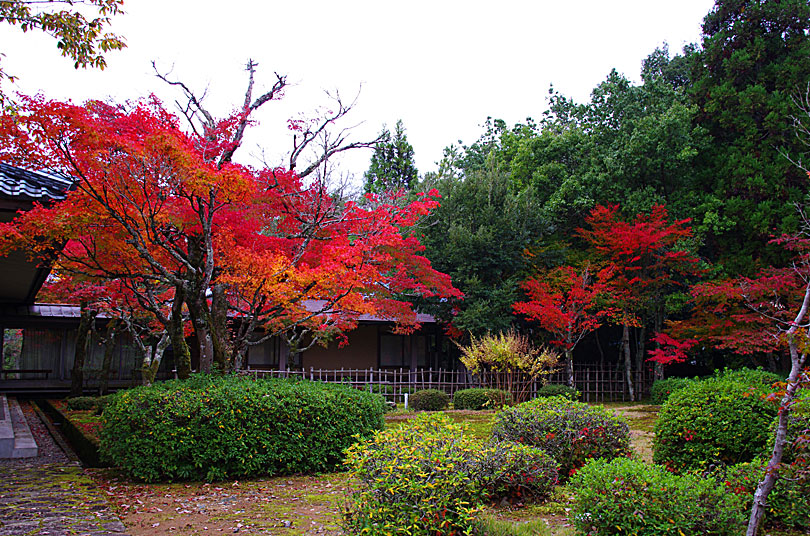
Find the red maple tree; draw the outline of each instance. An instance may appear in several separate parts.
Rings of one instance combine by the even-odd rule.
[[[207,115],[202,128],[184,132],[178,119],[153,99],[125,107],[92,101],[82,106],[28,97],[16,113],[0,116],[0,159],[25,168],[57,173],[74,179],[74,187],[63,201],[24,213],[0,229],[0,252],[25,247],[33,255],[55,256],[54,273],[57,278],[71,278],[118,293],[112,308],[135,305],[163,329],[173,344],[179,372],[184,376],[190,370],[189,351],[185,341],[186,320],[200,345],[201,370],[238,368],[248,346],[299,326],[314,340],[352,328],[361,314],[374,314],[396,320],[405,331],[416,325],[416,314],[402,295],[460,296],[446,275],[436,272],[421,254],[422,245],[407,229],[438,204],[434,191],[409,204],[376,202],[372,208],[335,198],[317,179],[306,184],[295,172],[283,169],[252,169],[231,160],[256,107],[273,98],[273,91],[251,101],[252,75],[244,107],[220,122]]]
[[[600,327],[604,318],[612,314],[612,309],[605,304],[615,296],[607,282],[612,279],[613,271],[612,267],[596,270],[587,264],[580,269],[569,266],[562,266],[531,278],[523,283],[522,287],[528,296],[528,300],[517,302],[513,305],[515,311],[538,323],[540,328],[551,333],[553,338],[550,342],[564,349],[567,380],[569,386],[574,387],[573,358],[573,351],[580,341],[587,335]]]
[[[699,274],[698,258],[682,245],[693,235],[687,219],[670,222],[666,207],[659,205],[652,208],[649,214],[640,214],[630,221],[623,220],[618,205],[600,206],[595,207],[586,219],[587,228],[578,229],[578,235],[592,248],[594,257],[601,263],[611,268],[613,275],[609,283],[614,296],[612,320],[623,327],[622,345],[624,358],[626,380],[631,398],[636,398],[631,371],[633,367],[630,345],[630,327],[639,327],[639,344],[636,353],[636,368],[641,369],[645,353],[643,345],[646,340],[646,324],[652,320],[655,332],[661,331],[664,319],[664,303],[667,294],[683,286],[684,281]],[[662,377],[662,369],[656,369],[657,376]]]

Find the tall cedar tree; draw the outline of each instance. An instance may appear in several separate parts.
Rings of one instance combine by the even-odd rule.
[[[717,0],[714,9],[704,18],[702,50],[692,72],[693,85],[687,90],[697,107],[696,123],[708,131],[712,142],[703,155],[707,169],[706,180],[695,188],[707,190],[705,220],[714,220],[717,235],[708,235],[707,249],[714,252],[729,274],[754,274],[758,267],[786,260],[771,258],[783,254],[779,248],[763,247],[763,242],[775,234],[789,233],[798,226],[793,205],[802,201],[808,190],[804,175],[782,153],[798,158],[806,149],[795,137],[791,117],[795,109],[791,97],[805,88],[810,76],[810,3],[804,0]]]
[[[408,141],[402,121],[398,120],[395,128],[393,141],[389,129],[384,128],[374,149],[369,169],[365,174],[365,192],[381,194],[385,192],[395,192],[401,190],[409,191],[417,184],[418,174],[414,161],[414,150]]]

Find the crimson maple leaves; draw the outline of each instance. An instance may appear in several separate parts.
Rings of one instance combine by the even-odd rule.
[[[0,230],[0,252],[23,247],[35,255],[55,257],[54,273],[64,292],[76,299],[90,290],[112,310],[130,318],[145,317],[155,333],[170,337],[181,374],[190,369],[185,338],[191,331],[200,344],[201,369],[238,367],[249,343],[299,327],[313,338],[328,337],[353,326],[361,314],[374,314],[396,320],[403,330],[416,325],[416,315],[402,295],[459,296],[447,276],[433,270],[408,228],[438,204],[434,191],[410,203],[377,203],[373,208],[335,198],[317,181],[307,185],[293,172],[281,169],[252,169],[230,161],[252,110],[249,106],[224,121],[212,122],[199,134],[182,132],[177,119],[153,99],[128,107],[92,102],[82,106],[28,97],[17,114],[0,117],[0,159],[22,167],[62,174],[75,180],[74,188],[63,202],[25,212]]]
[[[622,220],[618,206],[596,206],[586,219],[587,228],[579,229],[577,235],[589,246],[589,262],[579,267],[565,266],[551,270],[527,281],[524,286],[530,301],[515,303],[515,310],[538,322],[541,328],[552,333],[552,343],[563,347],[566,353],[569,383],[573,382],[573,349],[588,333],[598,329],[605,320],[623,327],[622,348],[630,397],[634,397],[629,329],[635,327],[643,328],[649,320],[658,327],[663,323],[664,295],[698,272],[698,259],[681,245],[692,234],[687,221],[669,222],[665,206],[655,206],[649,214],[638,215],[630,222]],[[643,359],[644,350],[637,352],[637,360]]]

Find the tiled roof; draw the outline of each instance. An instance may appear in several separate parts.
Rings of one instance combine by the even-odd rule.
[[[45,201],[53,199],[60,200],[65,198],[65,194],[72,184],[70,179],[56,175],[31,171],[0,162],[0,198],[28,201]]]
[[[59,304],[37,303],[36,304],[19,306],[5,309],[5,310],[0,309],[0,314],[4,313],[8,315],[24,317],[63,318],[78,318],[81,316],[80,307],[75,305]],[[326,302],[318,300],[309,300],[305,302],[306,308],[312,312],[321,312]],[[357,320],[367,322],[391,322],[394,320],[377,316],[363,314]],[[436,323],[435,317],[427,314],[417,313],[417,322],[422,323]],[[99,318],[104,318],[107,316],[102,314]]]
[[[334,314],[335,311],[325,310],[325,307],[327,302],[323,300],[307,300],[303,302],[306,309],[312,313],[319,313]],[[358,317],[358,321],[373,322],[393,322],[396,320],[375,315],[363,314]],[[436,319],[431,315],[423,313],[417,313],[416,317],[416,321],[420,323],[435,323]]]

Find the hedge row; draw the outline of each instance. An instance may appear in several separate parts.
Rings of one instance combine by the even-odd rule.
[[[279,379],[259,380],[235,376],[213,378],[197,374],[187,381],[169,381],[121,392],[110,397],[104,410],[101,443],[102,455],[136,479],[147,481],[170,479],[219,479],[328,470],[342,462],[344,450],[356,441],[355,435],[366,436],[383,427],[384,401],[380,396],[340,385]]]

